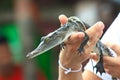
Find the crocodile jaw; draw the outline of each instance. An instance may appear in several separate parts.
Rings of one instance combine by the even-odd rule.
[[[43,41],[40,43],[36,49],[29,53],[28,53],[26,57],[31,58],[33,58],[51,49],[62,43],[63,41],[61,37],[56,38],[58,39],[52,40],[46,43]]]

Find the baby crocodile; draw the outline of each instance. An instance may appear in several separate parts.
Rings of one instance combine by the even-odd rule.
[[[64,46],[64,40],[66,40],[72,33],[77,32],[82,32],[86,35],[85,36],[83,40],[82,43],[79,48],[79,50],[78,48],[79,53],[84,52],[84,47],[87,43],[89,39],[89,35],[88,37],[87,33],[85,33],[85,30],[89,28],[90,26],[83,22],[78,18],[74,16],[73,16],[69,18],[68,17],[68,22],[65,24],[61,26],[61,27],[45,36],[41,38],[41,42],[36,49],[29,53],[27,55],[28,58],[32,58],[45,52],[53,48],[53,47],[57,47],[55,46],[62,44],[63,48]],[[107,55],[112,56],[110,51],[109,48],[108,48],[104,45],[102,44],[100,40],[96,43],[96,44],[93,50],[93,51],[99,55],[99,59],[96,65],[97,66],[93,66],[98,70],[95,72],[100,72],[100,74],[104,73],[105,71],[103,67],[103,55]]]

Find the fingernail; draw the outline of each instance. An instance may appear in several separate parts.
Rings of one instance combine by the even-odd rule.
[[[67,21],[68,23],[68,18],[63,14],[62,14],[58,17],[60,21],[60,22],[62,25],[66,23]]]
[[[103,22],[102,21],[98,21],[100,22],[97,22],[97,26],[101,28],[99,29],[104,29],[105,26]]]
[[[62,14],[60,15],[59,15],[58,19],[59,17],[59,19],[64,16],[66,15]]]
[[[85,36],[86,35],[82,32],[80,32],[79,35],[80,38]]]
[[[59,14],[59,19],[64,18],[62,17],[67,17],[63,14],[61,14],[60,16]]]

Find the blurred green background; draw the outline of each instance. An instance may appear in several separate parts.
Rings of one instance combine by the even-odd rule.
[[[49,32],[53,31],[59,27],[60,27],[60,23],[59,22],[58,17],[60,14],[64,14],[69,17],[70,16],[74,15],[79,17],[80,18],[84,21],[91,25],[92,25],[98,21],[101,20],[105,23],[106,27],[104,31],[106,31],[109,26],[120,11],[120,0],[1,0],[0,3],[0,35],[2,35],[6,36],[9,42],[10,48],[13,54],[13,57],[16,64],[20,64],[23,65],[25,71],[24,71],[26,75],[35,71],[36,69],[41,71],[43,73],[47,80],[57,80],[58,76],[58,64],[57,64],[59,53],[59,46],[55,48],[50,50],[43,54],[38,56],[35,58],[31,60],[27,60],[25,56],[26,56],[26,54],[36,48],[40,42],[40,38],[43,36],[47,35]],[[29,80],[30,79],[26,78],[25,80]],[[25,77],[30,77],[31,76],[27,76]]]

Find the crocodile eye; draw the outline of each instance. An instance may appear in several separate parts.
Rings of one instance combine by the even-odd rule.
[[[47,36],[44,40],[45,42],[49,42],[50,38],[48,37]]]
[[[41,40],[42,41],[46,38],[44,37],[42,37]]]

